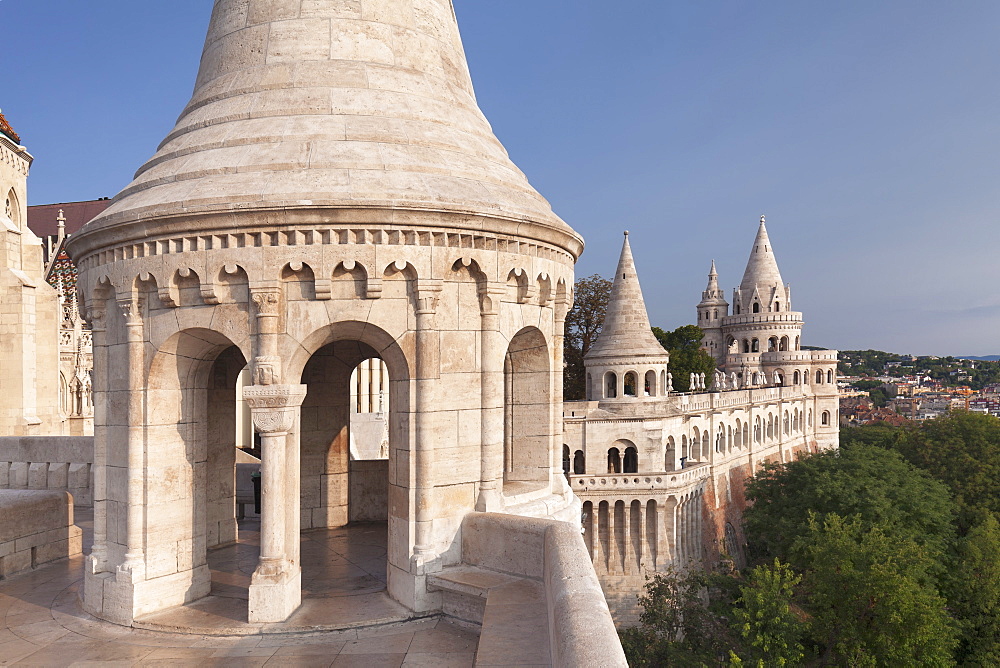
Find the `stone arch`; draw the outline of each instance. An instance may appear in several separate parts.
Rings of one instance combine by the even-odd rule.
[[[768,337],[767,352],[774,352],[778,350],[778,337],[774,336]]]
[[[668,436],[665,450],[664,461],[664,471],[671,471],[674,467],[674,462],[677,456],[675,437],[671,436]]]
[[[382,273],[381,291],[380,296],[387,298],[405,298],[412,304],[416,305],[416,284],[419,277],[414,265],[404,260],[396,260],[386,266]]]
[[[616,373],[612,371],[605,372],[604,383],[604,393],[603,395],[605,399],[613,399],[618,397],[618,378]]]
[[[279,276],[282,284],[282,291],[286,300],[315,300],[317,296],[316,283],[316,275],[313,269],[308,263],[293,261],[285,265],[282,269]]]
[[[370,273],[364,264],[353,260],[347,260],[337,263],[334,269],[330,285],[330,295],[332,299],[356,299],[373,298],[381,296],[382,282],[379,277],[369,281]]]
[[[608,474],[617,473],[621,473],[622,469],[622,454],[620,449],[616,447],[612,447],[608,449],[607,461],[608,465],[607,470]]]
[[[237,264],[225,264],[218,272],[214,288],[216,298],[219,303],[225,303],[248,304],[250,300],[249,283],[249,276],[245,269]]]
[[[751,348],[750,352],[756,353],[760,351],[760,344],[758,338],[753,338],[751,341]]]
[[[623,396],[632,397],[638,397],[638,374],[634,371],[631,370],[625,373],[623,381]]]
[[[506,280],[508,288],[507,295],[507,301],[511,301],[522,304],[528,302],[531,296],[532,288],[528,272],[521,268],[514,268],[509,271]]]
[[[657,391],[657,373],[653,370],[648,370],[645,375],[644,384],[644,388],[643,395],[649,397],[653,397],[658,396]]]
[[[571,471],[571,452],[570,448],[567,444],[563,444],[562,449],[562,467],[564,475],[569,476]]]
[[[759,445],[762,441],[762,423],[759,415],[754,418],[754,442]]]
[[[826,382],[831,385],[834,381],[834,374],[832,369],[828,369],[827,371],[827,375]]]
[[[779,342],[778,351],[788,351],[789,340],[788,336],[782,336]]]
[[[821,415],[821,426],[830,426],[831,421],[830,420],[830,411],[823,411]]]
[[[582,475],[586,473],[586,458],[583,450],[575,450],[573,457],[573,474]]]
[[[549,473],[551,426],[550,414],[551,396],[551,375],[549,347],[544,335],[537,327],[526,327],[518,332],[510,341],[505,359],[504,470],[504,483],[541,482],[547,480]]]
[[[818,385],[823,383],[823,371],[821,370],[817,370],[815,376],[815,381]]]
[[[744,422],[742,429],[742,447],[750,447],[750,432],[749,434],[750,427],[749,422]]]
[[[710,457],[710,436],[707,429],[702,432],[702,450],[701,457],[703,461],[708,461]]]
[[[207,565],[207,548],[236,540],[235,487],[236,417],[236,378],[247,363],[239,347],[225,335],[209,329],[184,329],[169,336],[153,354],[145,380],[145,424],[142,431],[145,449],[144,476],[145,498],[144,527],[147,582],[162,578],[188,582],[183,601],[157,600],[161,608],[196,599],[210,593],[210,577]],[[108,504],[108,524],[122,526],[124,505],[109,488],[109,499],[120,503]]]
[[[637,448],[633,445],[629,445],[625,450],[623,455],[622,470],[623,473],[637,473],[639,469],[638,456]]]
[[[793,385],[797,386],[801,384],[801,374],[799,370],[795,370],[793,376]]]
[[[4,205],[4,214],[6,218],[10,220],[14,229],[20,230],[22,225],[21,216],[21,209],[19,200],[12,187],[6,195]]]

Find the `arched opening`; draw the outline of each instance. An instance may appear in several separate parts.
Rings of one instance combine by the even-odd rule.
[[[569,476],[571,469],[571,452],[569,446],[564,444],[562,450],[562,468],[564,475]]]
[[[751,344],[751,352],[755,353],[760,351],[760,348],[759,339],[755,338],[753,338]]]
[[[800,373],[797,369],[793,374],[793,384],[797,386],[801,383],[801,375]]]
[[[774,305],[774,312],[780,312],[780,302],[775,302]]]
[[[779,351],[788,351],[788,336],[782,336],[779,342]]]
[[[795,349],[796,351],[800,350],[800,337],[796,336],[795,339]]]
[[[726,441],[725,428],[721,425],[720,425],[717,432],[716,439],[716,452],[721,453],[725,452],[725,439]]]
[[[756,416],[754,423],[754,441],[756,444],[760,444],[762,439],[762,435],[761,420],[759,416]]]
[[[821,426],[829,426],[830,422],[830,414],[828,411],[824,411],[821,415]]]
[[[702,450],[701,457],[703,461],[708,461],[710,457],[710,435],[707,429],[702,432]]]
[[[756,314],[760,312],[760,306],[759,302],[755,301],[752,306],[752,311],[755,315]]]
[[[638,457],[637,450],[633,445],[625,449],[623,461],[623,473],[638,473]]]
[[[827,371],[827,380],[826,382],[831,385],[834,381],[834,376],[833,371],[832,369]]]
[[[617,374],[613,372],[608,372],[605,376],[605,390],[604,397],[607,399],[612,399],[617,398],[617,393],[618,389],[617,384]]]
[[[657,376],[656,372],[652,370],[646,372],[644,386],[644,396],[649,397],[657,396],[656,376]]]
[[[700,433],[698,428],[694,426],[690,445],[689,458],[694,461],[698,461],[700,458]]]
[[[240,349],[224,335],[205,329],[188,329],[171,335],[154,354],[146,380],[145,466],[141,474],[145,480],[144,549],[146,556],[146,580],[168,578],[172,582],[186,582],[185,602],[210,594],[212,576],[208,565],[209,549],[237,541],[236,483],[237,453],[236,380],[247,363]],[[123,526],[125,500],[109,498],[107,520],[109,527]],[[124,537],[115,529],[106,533],[110,542],[124,541]],[[163,600],[164,608],[178,603],[174,600]]]
[[[586,473],[586,465],[585,454],[581,449],[574,452],[573,463],[573,473],[577,475],[582,475]]]
[[[742,344],[743,342],[743,351],[744,353],[748,353],[751,351],[749,339],[743,339]]]
[[[664,458],[664,471],[670,471],[674,469],[677,455],[676,448],[676,443],[673,436],[668,436]]]
[[[504,484],[540,483],[548,481],[550,461],[551,422],[549,415],[551,402],[550,385],[549,350],[543,334],[536,328],[529,327],[522,330],[511,340],[505,360],[505,419]]]
[[[680,462],[681,468],[683,468],[690,457],[690,453],[688,449],[688,441],[686,435],[682,435],[681,445]]]
[[[21,229],[20,212],[20,206],[16,195],[13,189],[10,189],[6,195],[4,205],[4,215],[6,219],[10,221],[14,229]]]
[[[773,336],[768,339],[768,352],[773,352],[777,350],[778,342],[778,338]]]
[[[631,371],[625,374],[623,385],[623,392],[625,396],[632,397],[637,397],[637,387],[638,383],[637,374]]]
[[[607,471],[609,474],[614,473],[622,473],[622,459],[620,450],[614,446],[608,450],[607,464],[608,463]]]
[[[749,422],[743,423],[742,432],[742,443],[743,447],[750,447]]]
[[[823,374],[822,370],[817,370],[815,376],[815,381],[818,385],[823,383]]]
[[[790,416],[788,411],[786,410],[783,417],[783,433],[787,436],[790,432]]]

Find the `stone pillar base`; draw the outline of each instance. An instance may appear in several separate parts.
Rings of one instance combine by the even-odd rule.
[[[83,607],[90,614],[110,622],[130,627],[135,619],[173,607],[183,605],[208,595],[211,589],[211,574],[206,564],[187,571],[149,580],[133,581],[133,573],[127,570],[120,570],[114,573],[107,572],[93,573],[88,570],[84,578]]]
[[[249,589],[249,601],[248,622],[253,623],[272,623],[285,621],[301,604],[301,570],[296,568],[294,573],[284,573],[274,576],[260,576],[254,574]]]

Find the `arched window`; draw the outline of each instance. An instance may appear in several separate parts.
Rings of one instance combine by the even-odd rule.
[[[755,443],[760,444],[762,439],[762,425],[760,416],[756,416],[754,424],[754,437]]]
[[[815,381],[818,385],[823,383],[823,374],[822,370],[817,370],[816,372],[816,376]]]
[[[682,435],[681,446],[681,459],[687,459],[691,456],[688,450],[688,443],[686,435]],[[682,468],[685,462],[682,462]]]
[[[821,416],[821,426],[829,426],[830,422],[830,414],[828,411],[824,411]]]
[[[707,429],[702,432],[702,449],[701,458],[706,461],[709,459],[710,447],[710,436]]]
[[[813,413],[812,409],[809,409],[808,414],[808,427],[811,428],[813,427]]]
[[[741,312],[741,308],[739,304],[736,304],[734,313],[735,315],[739,315]]]
[[[776,373],[775,376],[776,380],[776,384],[779,386],[783,386],[785,385],[784,380],[784,376],[780,373]]]
[[[831,384],[834,382],[833,371],[832,369],[827,371],[827,383]]]
[[[623,473],[638,473],[638,460],[637,449],[634,447],[628,447],[625,451],[623,466]]]
[[[717,309],[713,309],[712,319],[718,319],[718,311]]]
[[[801,376],[800,371],[796,370],[793,375],[793,384],[797,386],[798,385],[800,384],[801,380]]]
[[[774,306],[774,310],[775,312],[779,312],[781,310],[780,308],[780,304],[779,302],[775,302]]]
[[[755,314],[760,312],[760,303],[755,301],[752,306],[752,312]]]
[[[605,377],[605,398],[611,398],[609,399],[617,398],[617,375],[613,372],[608,372]]]
[[[569,446],[564,444],[562,452],[562,459],[563,473],[568,476],[570,472],[571,461],[570,456],[570,450]]]
[[[607,471],[609,474],[614,473],[621,473],[622,462],[620,452],[618,448],[613,447],[608,450],[608,466]]]
[[[624,377],[623,392],[625,396],[633,397],[637,396],[637,374],[634,372],[627,372]]]
[[[586,472],[585,454],[581,449],[574,452],[573,463],[573,470],[574,474],[581,475],[585,474]]]
[[[751,352],[759,352],[760,350],[759,340],[757,338],[753,338],[755,339],[752,339],[751,348]]]
[[[665,395],[669,392],[669,388],[667,386],[666,375],[666,371],[664,370],[660,372],[660,382],[661,394]]]
[[[767,427],[767,439],[770,443],[774,438],[774,421],[773,414],[768,414]]]
[[[664,459],[664,471],[669,471],[674,469],[674,460],[677,455],[676,450],[676,444],[673,436],[668,436]]]
[[[725,439],[726,439],[724,427],[720,425],[717,432],[716,439],[716,452],[720,453],[725,452]]]
[[[650,397],[657,396],[656,379],[656,372],[652,370],[646,372],[644,386],[644,396]]]
[[[800,350],[800,337],[797,336],[795,339],[795,349],[796,351]]]
[[[787,336],[782,336],[779,342],[779,351],[788,351],[788,345],[789,341]]]
[[[777,337],[770,337],[768,340],[768,352],[773,352],[777,350],[778,342]]]
[[[742,431],[742,447],[749,447],[750,443],[749,422],[743,424]]]
[[[790,432],[790,416],[788,410],[784,411],[783,428],[783,433],[787,436]]]
[[[749,353],[750,351],[750,344],[748,340],[747,339],[743,339],[743,352],[745,353]]]

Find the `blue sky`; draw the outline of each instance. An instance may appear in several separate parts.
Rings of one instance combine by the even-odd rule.
[[[760,214],[764,214],[784,278],[792,286],[793,306],[806,315],[805,343],[846,349],[871,347],[913,354],[1000,355],[1000,2],[886,2],[590,0],[455,0],[479,102],[513,158],[554,209],[588,240],[577,275],[613,274],[623,229],[629,229],[652,323],[669,329],[691,321],[713,257],[727,291],[739,283]],[[173,0],[168,3],[127,0],[0,0],[0,61],[5,76],[0,106],[36,159],[28,186],[31,204],[111,196],[123,187],[168,131],[190,95],[212,2],[208,0]]]

